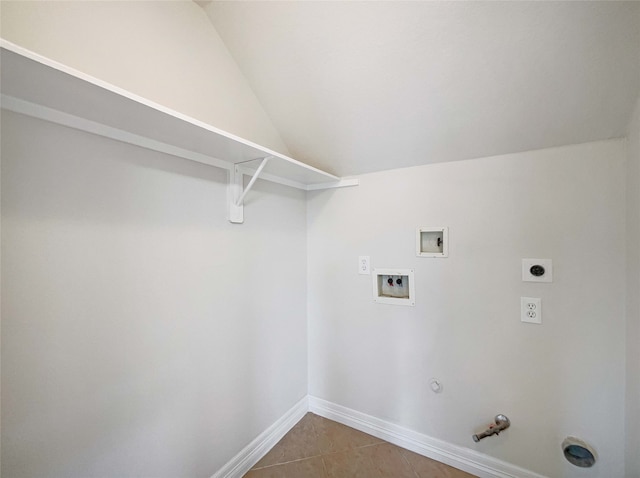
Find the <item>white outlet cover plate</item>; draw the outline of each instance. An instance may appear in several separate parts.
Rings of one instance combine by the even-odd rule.
[[[521,297],[521,321],[527,323],[542,324],[542,317],[541,298]]]
[[[359,256],[358,261],[358,268],[359,274],[365,275],[369,275],[370,273],[370,256]]]
[[[552,259],[532,259],[528,258],[526,259],[522,259],[522,281],[529,282],[552,282],[553,276]],[[534,276],[530,271],[531,267],[535,265],[540,265],[544,267],[545,273],[541,276]]]

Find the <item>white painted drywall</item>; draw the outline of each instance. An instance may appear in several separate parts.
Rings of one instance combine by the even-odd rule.
[[[625,325],[625,140],[613,140],[482,159],[387,171],[360,176],[359,188],[310,193],[308,205],[308,287],[310,394],[457,445],[464,446],[550,477],[624,477]],[[371,276],[358,275],[357,258],[369,254],[372,268],[415,268],[416,307],[373,304]],[[415,257],[415,228],[422,226],[449,226],[449,258],[443,259]],[[575,435],[591,443],[599,453],[599,465],[589,470],[575,468],[564,460],[559,446],[566,435]],[[521,258],[552,258],[554,283],[525,283],[521,281]],[[497,413],[505,413],[513,423],[507,432],[474,445],[471,435],[485,428]],[[542,298],[543,325],[520,323],[520,296]],[[428,384],[432,376],[442,381],[444,393],[434,395]]]
[[[215,1],[206,3],[206,11],[294,156],[341,176],[438,162],[483,157],[626,136],[626,128],[640,84],[640,2],[600,2],[380,1]]]
[[[626,384],[626,478],[640,478],[640,320],[640,98],[636,103],[636,107],[629,127],[628,146],[627,181],[626,185],[627,195],[626,201],[627,211],[627,294],[626,305],[627,309],[626,354],[627,367]]]
[[[3,38],[90,75],[241,137],[288,155],[288,150],[216,31],[201,8],[190,1],[88,1],[2,1],[0,5],[1,13],[1,34]]]
[[[226,171],[161,154],[3,111],[2,131],[2,476],[95,477],[137,476],[162,477],[209,477],[307,394],[306,305],[306,193],[259,180],[246,200],[244,225],[231,225],[226,219]]]

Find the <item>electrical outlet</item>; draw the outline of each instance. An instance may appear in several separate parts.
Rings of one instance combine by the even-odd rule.
[[[542,316],[541,299],[539,298],[521,297],[521,321],[523,322],[541,324],[542,322]]]
[[[368,275],[370,274],[370,257],[368,256],[359,256],[358,265],[359,274]]]

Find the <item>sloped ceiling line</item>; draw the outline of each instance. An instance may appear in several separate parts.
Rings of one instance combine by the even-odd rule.
[[[342,176],[431,163],[475,158],[625,136],[633,103],[640,89],[640,2],[304,2],[243,2],[207,1],[199,2],[236,60],[294,157]]]

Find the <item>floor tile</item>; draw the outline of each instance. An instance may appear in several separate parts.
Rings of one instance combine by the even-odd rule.
[[[254,467],[255,468],[279,464],[301,459],[320,455],[317,436],[313,424],[313,415],[309,413],[287,433],[283,439],[274,446]]]
[[[406,450],[354,429],[316,415],[308,413],[261,460],[244,477],[249,478],[474,478],[470,474]]]
[[[317,457],[295,461],[283,464],[270,466],[249,471],[244,478],[326,478],[322,458]]]
[[[328,478],[345,478],[349,477],[358,478],[417,478],[410,465],[404,458],[400,448],[387,443],[382,443],[322,456],[323,458]]]
[[[474,478],[474,476],[463,471],[407,450],[402,450],[403,455],[411,465],[417,474],[419,478]]]
[[[354,478],[377,478],[373,465],[367,454],[362,453],[360,449],[344,452],[336,453],[323,456],[326,473],[328,478],[343,478],[347,477]]]
[[[366,452],[370,452],[371,458],[374,465],[381,477],[415,478],[415,474],[409,462],[404,458],[402,449],[394,445],[387,443],[381,443],[383,444],[361,449]]]
[[[374,444],[384,442],[377,438],[341,424],[317,416],[314,419],[313,424],[318,437],[318,446],[322,454],[332,453]]]
[[[286,475],[287,478],[325,478],[326,476],[324,465],[321,457],[317,457],[295,462],[287,465],[289,468]]]

